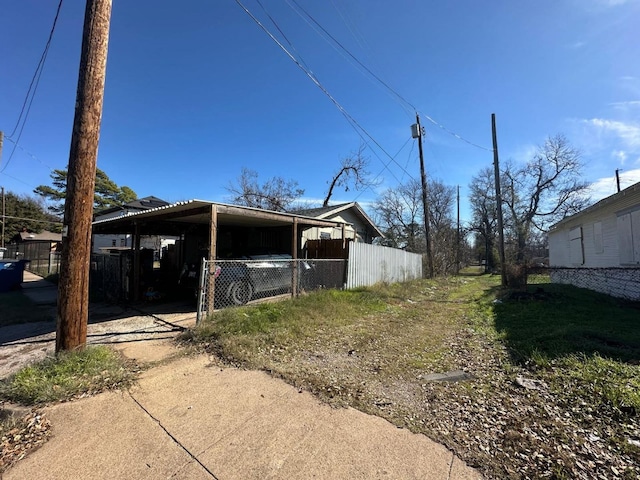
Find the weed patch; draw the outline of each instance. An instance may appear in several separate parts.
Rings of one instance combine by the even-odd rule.
[[[117,353],[106,347],[88,347],[83,350],[75,352],[65,352],[54,358],[49,358],[41,362],[25,367],[0,383],[0,395],[6,400],[27,405],[32,405],[55,401],[65,400],[86,394],[93,394],[107,389],[118,388],[128,385],[132,381],[134,374],[134,367]]]

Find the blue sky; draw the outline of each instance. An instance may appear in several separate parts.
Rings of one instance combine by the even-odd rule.
[[[342,158],[357,150],[365,136],[372,177],[379,174],[380,186],[362,192],[335,192],[333,201],[373,202],[380,190],[419,175],[418,150],[409,127],[415,120],[414,109],[391,94],[306,22],[292,0],[260,0],[241,1],[296,57],[301,58],[322,84],[367,133],[357,133],[332,102],[233,0],[167,2],[163,0],[113,1],[107,74],[98,164],[117,184],[131,186],[139,196],[154,195],[172,202],[189,199],[228,201],[227,185],[246,167],[257,171],[262,181],[276,175],[299,181],[307,200],[321,201]],[[585,180],[593,183],[595,200],[615,192],[614,170],[620,167],[623,188],[640,179],[640,0],[447,1],[385,0],[295,0],[357,58],[419,111],[426,131],[425,156],[427,175],[461,188],[463,219],[468,219],[467,186],[472,176],[491,163],[491,112],[497,115],[500,160],[525,161],[547,136],[563,133],[583,154]],[[67,0],[63,5],[41,80],[17,149],[7,164],[14,144],[6,138],[0,168],[0,185],[15,193],[30,193],[37,185],[50,183],[50,169],[66,168],[73,118],[85,2]],[[15,126],[29,83],[46,42],[58,1],[23,0],[5,5],[0,20],[0,129],[8,136]]]

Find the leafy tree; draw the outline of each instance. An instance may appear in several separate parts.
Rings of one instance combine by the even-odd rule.
[[[94,209],[99,210],[121,205],[137,199],[137,195],[132,189],[126,186],[119,187],[116,183],[112,181],[104,171],[97,168],[94,198]],[[67,170],[57,169],[50,174],[52,181],[52,186],[44,185],[38,186],[33,192],[45,199],[49,203],[48,210],[54,214],[59,215],[64,215],[64,201],[66,197],[67,177]]]
[[[231,195],[231,202],[235,204],[257,208],[276,211],[287,211],[292,204],[304,194],[304,190],[299,188],[297,181],[291,180],[286,180],[281,177],[274,177],[261,184],[258,181],[258,174],[256,171],[243,167],[240,175],[235,183],[230,183],[226,188]]]
[[[41,201],[35,198],[24,195],[19,195],[8,191],[5,195],[5,228],[4,243],[7,244],[17,234],[25,229],[30,232],[40,233],[43,230],[47,230],[57,232],[61,230],[61,220],[47,212]]]
[[[526,164],[518,166],[509,161],[501,177],[503,202],[506,207],[505,224],[508,229],[508,233],[514,244],[514,256],[517,264],[525,261],[527,248],[532,239],[533,233],[546,231],[550,225],[583,209],[590,199],[586,196],[589,184],[582,180],[582,165],[579,151],[571,146],[564,136],[558,135],[547,139]]]
[[[342,160],[340,168],[331,180],[327,194],[323,202],[323,207],[327,207],[336,187],[343,187],[345,191],[349,191],[349,186],[352,185],[357,190],[361,190],[371,184],[368,180],[369,173],[367,169],[369,161],[363,154],[365,146],[361,145],[358,150]]]

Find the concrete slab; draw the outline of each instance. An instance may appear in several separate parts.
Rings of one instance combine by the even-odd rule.
[[[56,284],[50,282],[39,276],[27,271],[23,272],[23,281],[21,285],[24,295],[37,305],[53,305],[57,304],[57,294],[58,288]]]
[[[9,480],[44,478],[52,480],[76,478],[89,479],[155,479],[178,478],[211,479],[209,474],[130,398],[128,393],[104,393],[95,397],[47,408],[45,412],[53,424],[53,437],[37,451],[27,457],[5,472],[3,478]]]
[[[46,408],[45,412],[53,424],[53,439],[5,472],[5,480],[29,478],[138,479],[172,478],[183,479],[353,479],[480,479],[479,473],[465,465],[445,448],[423,436],[396,427],[382,419],[351,409],[333,409],[313,397],[261,372],[221,368],[204,356],[181,358],[145,372],[137,385],[128,392],[110,392],[94,397]]]
[[[206,358],[186,358],[145,373],[133,395],[181,443],[219,478],[231,479],[296,478],[377,478],[464,479],[481,478],[477,472],[461,463],[456,466],[456,477],[449,477],[455,457],[450,451],[422,435],[416,435],[398,428],[378,417],[370,416],[353,409],[334,409],[321,403],[308,393],[300,393],[294,388],[262,372],[221,369],[209,363]]]

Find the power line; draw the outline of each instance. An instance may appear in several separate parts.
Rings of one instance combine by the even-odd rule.
[[[8,137],[13,137],[20,126],[20,130],[10,155],[6,163],[0,172],[1,174],[7,168],[16,150],[17,143],[20,139],[28,118],[29,113],[38,87],[41,76],[51,43],[52,39],[57,23],[63,0],[60,0],[56,12],[49,36],[39,61],[33,75],[23,103],[21,109],[20,113],[12,132]]]
[[[55,171],[52,167],[45,163],[37,157],[32,153],[24,148],[19,144],[11,138],[5,137],[11,142],[19,149],[27,155],[40,163],[51,171]]]
[[[413,111],[422,115],[435,125],[442,129],[449,134],[462,141],[468,144],[486,151],[492,152],[493,150],[479,145],[466,139],[460,135],[448,129],[436,121],[428,115],[418,111],[416,107],[377,75],[365,65],[340,42],[332,35],[308,12],[295,0],[285,0],[290,7],[299,15],[301,14],[292,7],[290,2],[292,2],[327,36],[361,67],[390,92],[394,97],[410,107]]]
[[[315,75],[303,66],[269,30],[242,4],[240,0],[235,1],[245,12],[279,47],[307,76],[331,101],[347,120],[364,142],[371,148],[369,144],[362,134],[363,133],[388,157],[408,175],[411,177],[411,174],[404,169],[380,144],[373,136],[352,117],[349,113],[330,93],[322,84]],[[399,180],[391,170],[388,170],[398,182]],[[375,150],[371,149],[377,157]]]
[[[425,117],[428,121],[437,126],[449,134],[462,141],[477,148],[481,149],[486,151],[493,152],[493,149],[484,147],[470,141],[466,139],[460,135],[448,129],[439,123],[428,115],[421,112],[417,112],[421,115]]]
[[[309,13],[295,0],[285,0],[294,11],[299,15],[301,14],[292,7],[290,1],[294,4],[327,36],[354,61],[370,75],[388,90],[396,99],[404,103],[403,107],[408,105],[414,113],[417,109],[407,100],[372,71],[365,65],[340,42],[330,33]],[[407,111],[405,107],[405,111],[410,114],[411,112]]]
[[[260,0],[256,0],[257,2],[275,27],[280,33],[285,40],[291,47],[296,53],[301,62],[306,68],[310,70],[310,69],[302,57],[302,56],[297,50],[293,44],[288,38],[282,30],[275,20],[269,13],[266,9],[263,4]]]
[[[4,218],[8,219],[12,219],[28,221],[53,224],[58,224],[62,225],[64,223],[60,221],[40,220],[31,218],[27,218],[14,216],[5,215]]]
[[[18,178],[8,174],[1,172],[0,173],[0,174],[12,179],[27,186],[32,189],[34,189],[36,188],[32,185]]]

